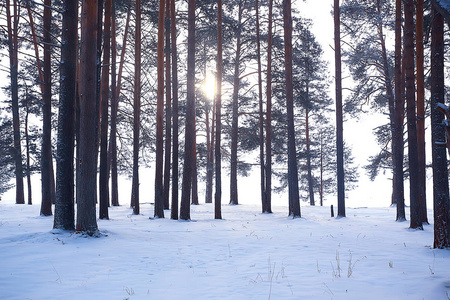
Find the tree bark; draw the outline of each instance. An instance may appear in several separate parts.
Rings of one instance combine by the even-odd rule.
[[[395,34],[395,85],[394,120],[392,138],[392,143],[393,179],[393,202],[395,202],[397,206],[397,210],[396,221],[406,221],[404,198],[403,164],[404,147],[403,142],[403,125],[404,105],[403,88],[402,63],[402,0],[396,0]]]
[[[215,105],[216,109],[216,125],[215,148],[215,215],[215,219],[222,219],[221,210],[222,185],[221,180],[221,130],[222,126],[221,121],[221,102],[222,96],[223,56],[222,50],[223,45],[222,28],[222,0],[218,0],[217,9],[217,20],[218,24],[217,31],[217,37],[218,43],[217,48],[216,75],[216,79],[217,91]]]
[[[77,219],[76,230],[84,232],[90,235],[95,234],[98,230],[96,218],[96,175],[97,131],[92,129],[97,127],[96,107],[97,103],[96,90],[97,92],[97,38],[96,34],[97,28],[97,1],[83,0],[82,5],[81,24],[82,22],[81,51],[81,86],[80,119],[79,156],[79,173],[77,185]]]
[[[42,197],[40,214],[43,216],[48,216],[52,215],[52,188],[51,177],[53,176],[52,171],[51,123],[51,98],[52,94],[51,89],[52,82],[51,81],[51,6],[51,0],[45,0],[44,3],[43,24],[44,58],[43,68],[44,82],[42,114],[43,116],[42,141],[41,171],[42,189]]]
[[[292,46],[292,27],[291,4],[291,0],[283,0],[283,12],[284,28],[285,68],[286,90],[287,123],[288,131],[288,175],[289,197],[289,214],[294,218],[301,217],[299,198],[298,177],[298,171],[296,153],[294,119],[293,96]]]
[[[340,19],[340,13],[339,0],[334,0],[334,31],[335,53],[335,66],[336,112],[336,136],[337,158],[337,179],[338,201],[338,217],[346,217],[345,208],[345,189],[344,156],[343,133],[343,124],[342,101],[342,77],[341,64]]]
[[[177,57],[176,28],[176,23],[175,0],[170,0],[171,7],[170,11],[171,17],[171,30],[172,70],[172,83],[173,105],[173,133],[172,156],[172,202],[171,219],[178,220],[178,188],[179,184],[178,159],[179,154],[178,143],[178,82]]]
[[[238,160],[237,156],[238,138],[238,109],[239,105],[240,71],[241,43],[241,37],[242,7],[242,1],[239,1],[238,14],[238,22],[236,48],[235,58],[234,65],[234,75],[232,105],[232,118],[231,141],[231,155],[230,178],[230,204],[234,205],[238,205],[237,171],[237,166]]]
[[[133,214],[138,215],[140,213],[139,175],[139,153],[140,131],[140,127],[141,85],[141,0],[136,0],[135,7],[136,18],[135,39],[135,56],[134,101],[134,108],[133,139],[133,169],[132,192]]]
[[[165,41],[166,43],[165,48],[166,48],[165,52],[166,60],[165,69],[166,73],[166,90],[165,125],[165,133],[164,168],[163,189],[163,193],[164,209],[169,209],[170,207],[169,195],[170,187],[170,177],[171,155],[171,130],[172,132],[171,124],[172,120],[171,97],[171,75],[170,46],[171,48],[170,39],[170,0],[166,0],[165,25]]]
[[[407,116],[408,140],[408,153],[409,163],[410,185],[410,228],[417,229],[423,229],[422,224],[419,201],[418,196],[419,192],[418,161],[417,136],[416,118],[415,89],[414,54],[414,0],[407,0],[404,5],[405,15],[405,39],[404,54],[406,67],[405,72],[406,80],[405,84],[406,90]]]
[[[432,27],[431,34],[432,38],[431,45],[431,112],[432,134],[432,162],[433,172],[434,228],[434,248],[442,249],[450,247],[450,208],[447,159],[445,144],[444,114],[437,109],[437,105],[444,102],[445,97],[444,82],[444,20],[442,15],[432,6]]]
[[[306,109],[306,126],[305,130],[306,138],[306,150],[307,168],[307,172],[308,188],[310,203],[311,206],[315,206],[314,191],[313,187],[314,187],[313,179],[312,175],[311,158],[311,151],[310,146],[311,142],[310,140],[309,119],[309,101],[308,101]],[[308,97],[309,93],[307,90],[307,96],[305,97]]]
[[[273,0],[269,0],[269,15],[268,34],[267,57],[266,99],[266,146],[265,185],[265,202],[263,205],[263,213],[272,213],[271,206],[272,184],[272,115],[272,50],[273,36],[272,32],[273,22]]]
[[[60,96],[59,103],[57,157],[56,192],[55,215],[53,228],[67,230],[75,230],[74,211],[74,154],[75,114],[76,78],[77,50],[78,4],[76,1],[66,0],[63,2],[61,55],[60,74]]]
[[[419,190],[418,199],[420,207],[420,213],[422,222],[428,224],[426,198],[426,180],[425,135],[425,110],[424,87],[424,47],[423,36],[424,0],[417,0],[416,5],[416,64],[417,76],[416,80],[417,84],[417,134],[418,156],[418,176]]]
[[[26,95],[26,107],[25,128],[26,150],[26,167],[27,187],[28,205],[32,205],[32,194],[31,179],[30,152],[30,148],[29,127],[28,123],[29,119],[29,97],[28,90],[27,88]]]
[[[164,218],[163,182],[163,169],[164,149],[163,126],[164,104],[164,28],[165,6],[165,0],[160,0],[159,8],[158,31],[157,58],[157,74],[158,80],[157,94],[156,139],[156,151],[155,184],[155,207],[154,216],[158,218]]]
[[[108,169],[108,123],[108,115],[109,83],[110,57],[111,55],[111,26],[112,0],[105,0],[105,15],[103,41],[103,58],[101,84],[101,123],[100,156],[100,166],[99,189],[100,194],[99,209],[99,219],[109,219],[108,208],[109,204]]]

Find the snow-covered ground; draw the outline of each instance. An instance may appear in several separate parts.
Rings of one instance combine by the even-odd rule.
[[[98,224],[103,235],[99,238],[88,238],[78,234],[52,232],[53,217],[39,217],[39,205],[14,205],[12,199],[3,199],[0,203],[0,299],[378,299],[450,299],[450,250],[432,250],[433,228],[430,224],[422,231],[408,230],[409,222],[395,223],[395,208],[347,208],[347,218],[330,218],[330,207],[310,207],[302,204],[302,219],[289,219],[285,206],[275,206],[273,214],[261,214],[259,205],[222,206],[224,220],[214,220],[213,204],[192,205],[191,222],[162,219],[151,220],[153,204],[141,203],[141,215],[135,217],[127,205],[110,208],[110,220],[99,220]]]

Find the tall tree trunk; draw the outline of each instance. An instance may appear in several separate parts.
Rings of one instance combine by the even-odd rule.
[[[424,55],[423,32],[423,24],[424,0],[417,0],[416,5],[416,60],[417,76],[416,80],[417,84],[417,135],[418,157],[418,176],[419,190],[418,199],[420,207],[420,213],[422,222],[428,224],[426,198],[426,170],[425,147],[425,112],[424,89]]]
[[[171,129],[172,131],[171,124],[172,113],[171,104],[171,74],[170,69],[171,65],[170,60],[170,25],[170,0],[166,0],[165,25],[165,40],[166,44],[165,48],[166,60],[165,68],[166,72],[166,96],[165,131],[164,169],[163,188],[164,209],[169,209],[170,207],[169,195],[170,187],[170,176],[171,154]]]
[[[182,189],[180,215],[180,219],[185,220],[190,220],[190,204],[191,188],[194,164],[194,146],[195,124],[195,0],[189,0],[188,13],[188,45],[187,68],[187,88],[186,111],[185,140],[185,154],[183,170]]]
[[[6,0],[7,25],[8,29],[9,56],[10,60],[10,69],[11,89],[12,105],[13,127],[14,146],[12,150],[15,163],[16,194],[16,204],[25,204],[24,196],[23,173],[23,169],[21,152],[20,133],[19,108],[18,91],[18,36],[17,38],[18,30],[18,23],[19,21],[17,9],[17,0],[13,0],[13,14],[11,17],[11,9],[10,0]]]
[[[335,52],[335,73],[336,105],[336,136],[337,158],[337,179],[338,201],[338,217],[345,217],[345,199],[344,160],[343,125],[342,100],[342,77],[341,64],[340,19],[340,11],[339,0],[334,0],[334,30]]]
[[[323,138],[323,132],[321,128],[320,131],[320,188],[319,192],[320,198],[320,206],[323,206],[323,194],[324,184],[323,179],[324,167],[323,158],[324,156],[323,151],[324,151],[323,147],[324,143]]]
[[[214,117],[210,122],[210,114],[211,108],[208,101],[207,103],[206,116],[206,135],[207,149],[206,180],[206,186],[205,199],[205,203],[212,203],[213,181],[213,145]],[[214,115],[214,109],[213,112]]]
[[[217,91],[215,104],[216,118],[215,154],[215,219],[222,219],[221,210],[222,187],[221,178],[221,130],[222,126],[221,121],[221,105],[222,93],[223,59],[222,46],[223,48],[222,25],[222,0],[218,0],[217,9],[217,19],[218,25],[217,30],[217,34],[218,46],[217,44],[216,79]]]
[[[415,89],[414,55],[414,0],[408,0],[404,2],[405,16],[405,40],[404,53],[406,69],[406,91],[407,113],[408,143],[409,172],[410,176],[410,228],[417,229],[422,229],[422,221],[420,213],[420,208],[418,196],[419,192],[418,161],[417,133],[416,120]]]
[[[259,108],[259,144],[260,174],[260,183],[261,197],[262,207],[263,213],[266,209],[266,203],[265,180],[265,176],[264,153],[264,118],[263,103],[262,80],[261,55],[260,34],[259,9],[259,1],[257,0],[255,2],[256,27],[257,49],[258,78],[258,86]]]
[[[266,99],[266,165],[265,169],[266,173],[265,184],[265,203],[263,206],[263,213],[272,213],[271,206],[272,184],[272,123],[271,125],[272,117],[272,53],[273,33],[272,35],[273,19],[273,0],[269,0],[269,15],[268,34],[267,57]]]
[[[178,58],[177,53],[177,46],[176,39],[177,35],[176,30],[176,23],[175,0],[170,0],[171,7],[170,11],[171,17],[171,30],[172,70],[172,83],[173,105],[173,133],[172,156],[172,202],[171,219],[178,220],[178,188],[179,184],[178,159],[178,155],[179,151],[178,146],[178,88],[178,75],[177,62]]]
[[[97,38],[96,34],[97,28],[97,1],[83,0],[82,4],[81,25],[81,75],[81,87],[80,118],[79,155],[79,173],[77,185],[77,219],[76,230],[84,232],[91,235],[96,233],[98,230],[96,218],[96,175],[97,131],[92,129],[97,127],[97,118],[96,111],[97,99],[96,95],[97,87],[97,57],[96,52]]]
[[[63,1],[61,57],[60,72],[60,96],[59,103],[57,157],[56,194],[54,225],[54,229],[75,230],[74,215],[74,163],[73,159],[74,155],[74,138],[75,130],[74,126],[75,116],[76,72],[77,54],[76,50],[77,44],[78,12],[78,2],[70,0]]]
[[[310,144],[311,144],[310,138],[309,119],[309,101],[308,101],[306,109],[306,126],[305,130],[306,138],[306,150],[307,168],[307,172],[308,188],[310,203],[311,206],[315,206],[314,191],[313,187],[314,187],[313,179],[312,175],[311,156]],[[307,98],[309,92],[307,90]]]
[[[112,40],[111,47],[111,91],[112,89],[111,98],[111,117],[110,140],[109,148],[110,158],[109,162],[110,164],[111,188],[111,204],[114,206],[119,206],[118,187],[117,155],[117,124],[118,102],[118,97],[116,93],[117,88],[116,65],[117,50],[116,35],[116,14],[115,1],[112,1],[112,12],[111,35]],[[125,51],[125,47],[121,50],[124,52]],[[126,33],[123,38],[126,39]],[[125,45],[125,39],[123,43]]]
[[[139,190],[139,156],[140,126],[141,84],[141,0],[136,0],[135,7],[136,18],[135,39],[135,67],[134,90],[134,112],[133,135],[133,171],[132,192],[133,214],[138,215],[140,212],[140,207],[139,203],[140,199]]]
[[[292,27],[291,4],[291,0],[283,0],[284,37],[285,59],[286,98],[287,116],[288,140],[288,176],[289,198],[289,214],[294,218],[301,217],[299,198],[298,177],[298,173],[295,140],[294,115],[293,98],[293,82],[292,59]]]
[[[100,193],[99,212],[99,219],[109,219],[108,211],[109,201],[108,172],[108,123],[108,110],[109,88],[109,73],[110,65],[111,43],[111,26],[112,0],[105,0],[105,15],[103,41],[103,62],[101,84],[101,123],[100,162],[100,168],[99,189]]]
[[[43,76],[44,74],[44,81],[43,88],[44,86],[42,111],[43,117],[42,140],[41,172],[42,182],[42,198],[40,215],[47,216],[52,215],[52,188],[51,177],[53,176],[52,171],[52,157],[51,134],[51,84],[52,86],[51,77],[51,0],[45,0],[44,3],[43,28],[44,54],[44,61],[43,65],[44,69]]]
[[[445,144],[445,138],[444,115],[437,108],[439,103],[444,103],[445,96],[444,83],[444,20],[442,15],[432,6],[432,27],[431,34],[432,38],[431,45],[431,112],[432,134],[432,155],[433,177],[434,223],[434,248],[446,248],[450,247],[450,212],[449,189],[448,179],[447,158]]]
[[[194,127],[193,154],[193,161],[192,182],[192,204],[197,205],[199,205],[198,194],[198,176],[197,171],[198,173],[197,164],[197,140],[196,119],[196,114],[194,110]]]
[[[395,202],[397,206],[397,212],[396,221],[406,221],[404,198],[403,164],[404,147],[403,142],[403,126],[404,104],[403,90],[402,61],[402,0],[396,0],[395,34],[395,84],[394,123],[392,137],[392,143],[393,177],[393,202]]]
[[[26,150],[26,167],[27,187],[28,205],[32,205],[32,195],[31,180],[30,151],[29,127],[28,123],[29,119],[29,99],[28,90],[27,88],[26,95],[26,107],[25,128]]]
[[[157,54],[157,73],[158,81],[157,94],[156,139],[156,151],[155,184],[155,207],[154,216],[158,218],[164,218],[163,182],[163,161],[164,157],[163,148],[164,144],[163,131],[164,100],[164,28],[165,6],[165,0],[160,0],[159,9],[158,31]]]
[[[236,48],[235,58],[234,65],[234,85],[232,101],[232,118],[231,141],[231,150],[230,185],[230,204],[237,205],[238,203],[237,173],[237,168],[238,160],[237,156],[238,138],[238,115],[239,99],[240,77],[240,68],[241,46],[241,35],[242,5],[242,1],[239,1],[238,14],[238,22]]]

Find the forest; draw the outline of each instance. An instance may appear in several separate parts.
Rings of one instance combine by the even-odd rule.
[[[184,299],[188,296],[203,299],[214,297],[236,299],[284,298],[347,299],[397,299],[450,299],[449,254],[450,242],[450,204],[447,154],[450,150],[450,108],[448,104],[450,0],[331,0],[321,7],[333,21],[333,27],[313,27],[322,21],[308,17],[312,1],[270,0],[185,0],[3,0],[0,5],[0,196],[14,192],[14,199],[0,199],[0,264],[7,268],[0,276],[0,288],[8,299],[65,297],[87,286],[82,295],[99,298]],[[359,177],[368,175],[372,181],[383,174],[390,177],[385,186],[391,193],[390,208],[346,207],[347,193],[357,186]],[[363,167],[358,166],[345,135],[374,135],[378,148]],[[373,132],[344,131],[347,120],[383,115]],[[250,192],[258,206],[241,205],[243,192]],[[32,194],[33,177],[39,177],[41,195]],[[326,46],[318,40],[323,31],[334,34]],[[125,179],[131,181],[131,191],[125,198],[122,192]],[[17,290],[20,278],[31,281],[27,288]],[[328,64],[324,46],[332,48],[333,56]],[[54,296],[45,287],[57,285]],[[273,200],[283,194],[283,206]],[[254,176],[251,187],[243,178]],[[375,287],[378,292],[367,296],[367,290]],[[36,275],[29,274],[28,267],[36,268]],[[149,185],[152,195],[141,192]],[[130,269],[138,270],[126,281]],[[96,282],[108,283],[101,289]]]
[[[41,174],[40,216],[54,216],[53,228],[96,235],[98,231],[97,219],[108,219],[111,206],[127,205],[139,216],[141,203],[151,198],[154,205],[154,218],[190,220],[192,204],[214,203],[214,219],[222,219],[222,204],[239,205],[239,179],[257,169],[259,191],[253,195],[260,199],[262,213],[272,213],[272,194],[287,190],[287,216],[302,217],[300,202],[322,206],[326,197],[337,197],[337,218],[346,217],[345,193],[356,185],[359,176],[351,150],[344,142],[343,127],[346,118],[359,118],[367,112],[387,115],[388,123],[379,125],[374,132],[381,149],[364,168],[373,178],[386,170],[392,174],[392,203],[396,208],[396,221],[406,221],[404,181],[409,180],[410,229],[421,229],[428,223],[426,189],[433,189],[434,248],[450,247],[450,211],[447,160],[450,109],[445,104],[447,87],[444,81],[449,74],[445,63],[447,33],[444,25],[450,18],[447,1],[334,0],[332,14],[334,19],[333,66],[327,65],[322,47],[311,28],[314,21],[301,15],[302,4],[283,1],[236,0],[228,1],[112,0],[50,1],[5,0],[1,5],[1,65],[3,94],[0,117],[0,194],[15,188],[15,204],[33,204],[30,176]],[[128,176],[132,182],[131,198],[119,200],[120,176]],[[431,130],[432,164],[426,162],[425,130]],[[153,184],[139,176],[141,168],[150,168],[156,176]],[[154,184],[154,196],[141,195],[139,185]],[[426,186],[426,168],[432,169],[432,186]],[[224,176],[229,177],[230,187],[221,185]],[[229,189],[229,199],[221,197],[224,188]]]

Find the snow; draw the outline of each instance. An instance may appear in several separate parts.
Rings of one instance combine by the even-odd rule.
[[[176,221],[168,219],[149,219],[153,214],[153,204],[141,203],[141,215],[135,216],[127,205],[110,209],[110,220],[97,220],[102,236],[95,238],[52,230],[53,217],[39,217],[39,205],[15,205],[11,198],[0,201],[0,290],[2,299],[400,299],[448,299],[450,293],[450,251],[432,249],[433,225],[426,225],[424,231],[408,230],[409,222],[395,223],[395,208],[347,208],[347,218],[330,218],[330,207],[302,206],[302,219],[293,219],[286,217],[287,207],[275,206],[273,214],[260,214],[260,205],[248,204],[236,206],[222,205],[224,220],[214,220],[213,204],[192,205],[191,221]]]

